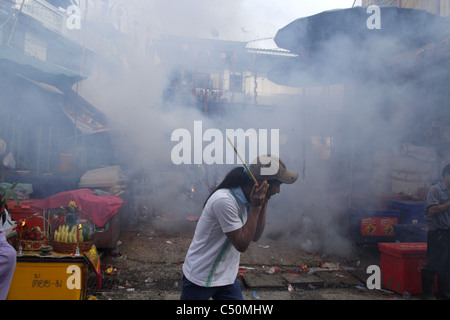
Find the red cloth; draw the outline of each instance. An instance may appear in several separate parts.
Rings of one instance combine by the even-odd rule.
[[[77,190],[62,192],[50,197],[43,199],[32,199],[22,202],[25,204],[41,209],[46,209],[63,207],[67,207],[70,201],[73,200],[83,213],[86,213],[88,219],[92,221],[95,225],[102,227],[113,216],[117,213],[124,201],[120,198],[115,196],[96,196],[93,191],[89,189],[79,189]]]

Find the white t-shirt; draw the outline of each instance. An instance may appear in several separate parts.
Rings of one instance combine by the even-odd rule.
[[[240,252],[235,249],[225,234],[238,229],[244,225],[247,219],[247,207],[248,203],[243,194],[241,188],[233,189],[219,189],[210,197],[205,206],[198,222],[191,245],[187,253],[185,261],[183,265],[183,273],[188,280],[197,285],[205,287],[211,287],[228,285],[234,283],[237,275],[240,261]]]

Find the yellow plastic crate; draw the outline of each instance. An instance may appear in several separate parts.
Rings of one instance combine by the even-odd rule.
[[[86,298],[86,291],[88,276],[88,265],[83,257],[71,258],[59,258],[25,257],[23,258],[18,258],[13,278],[7,298],[9,300],[82,300]]]

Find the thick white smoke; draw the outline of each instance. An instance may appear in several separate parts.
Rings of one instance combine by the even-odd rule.
[[[81,92],[108,115],[117,151],[121,156],[126,170],[131,174],[144,170],[150,173],[154,189],[154,208],[159,214],[183,218],[188,215],[200,215],[203,203],[211,188],[215,186],[233,166],[225,165],[173,165],[170,156],[175,143],[170,140],[174,129],[184,128],[193,133],[193,121],[202,121],[204,130],[209,128],[228,129],[278,129],[285,138],[280,147],[280,155],[290,169],[299,172],[299,180],[293,185],[282,185],[281,194],[271,200],[267,222],[266,235],[274,237],[288,236],[305,250],[345,255],[350,249],[346,224],[347,197],[351,187],[371,191],[365,182],[366,176],[352,176],[351,161],[369,164],[371,160],[370,149],[390,149],[401,141],[406,132],[397,127],[398,132],[386,131],[390,115],[387,107],[383,107],[385,97],[398,94],[402,96],[415,95],[408,88],[375,81],[377,71],[385,70],[386,65],[378,65],[380,58],[393,43],[389,38],[361,54],[356,63],[366,62],[363,68],[356,64],[351,66],[344,86],[331,86],[336,92],[329,93],[330,85],[315,89],[324,91],[321,95],[294,96],[292,100],[268,111],[252,106],[229,112],[219,118],[211,118],[189,105],[163,105],[162,94],[169,82],[170,70],[162,69],[161,65],[152,60],[129,59],[127,72],[118,74],[111,70],[100,73],[80,84]],[[265,30],[271,25],[270,16],[257,16],[249,1],[230,1],[219,5],[206,0],[186,1],[135,1],[123,2],[128,9],[127,14],[136,16],[139,31],[154,38],[172,34],[199,38],[249,40],[251,36],[258,37],[274,36],[277,29],[268,34],[257,29]],[[328,65],[332,68],[341,65],[349,65],[349,56],[362,48],[347,37],[333,39],[326,45],[337,48],[337,54],[327,60],[315,61],[318,66]],[[327,153],[332,146],[338,152],[332,155],[333,161],[327,161],[323,153]],[[283,14],[276,8],[283,3],[271,2],[275,16]],[[195,196],[193,202],[186,194],[195,187]],[[313,145],[312,137],[322,137],[322,141]],[[345,78],[346,71],[343,67],[337,71]],[[298,73],[295,77],[312,76]],[[370,52],[376,59],[365,56]],[[359,67],[365,74],[358,74]],[[140,33],[141,40],[147,37]]]

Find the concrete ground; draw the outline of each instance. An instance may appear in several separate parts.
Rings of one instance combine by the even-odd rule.
[[[377,246],[356,247],[350,257],[343,258],[321,255],[304,251],[291,242],[264,238],[256,243],[252,243],[248,251],[241,255],[239,279],[245,300],[400,300],[419,299],[419,297],[403,295],[386,290],[371,290],[366,287],[367,267],[372,264],[380,264]],[[116,250],[104,250],[102,257],[102,288],[95,289],[95,275],[91,272],[88,284],[87,298],[101,300],[179,300],[182,282],[182,264],[191,241],[196,222],[182,221],[165,221],[156,219],[150,222],[146,221],[132,224],[122,231]],[[169,225],[179,224],[178,229],[164,227]]]

